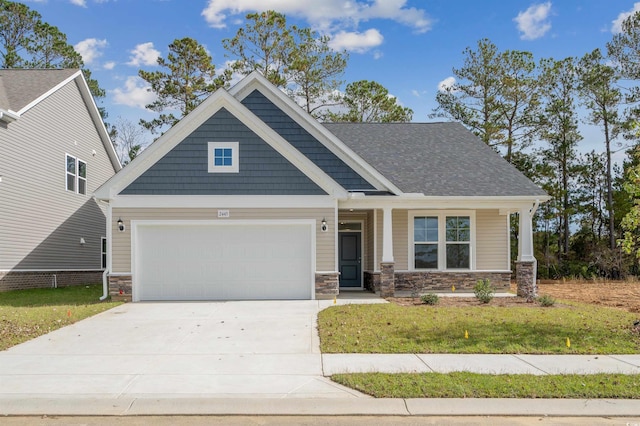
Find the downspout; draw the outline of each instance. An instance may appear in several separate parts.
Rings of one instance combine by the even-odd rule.
[[[105,270],[102,275],[103,285],[103,295],[98,300],[103,301],[108,298],[109,295],[108,290],[108,281],[107,277],[108,273],[108,268],[105,268]]]
[[[534,260],[533,271],[533,281],[536,287],[535,287],[537,290],[537,260],[534,255],[535,262]],[[540,204],[540,200],[536,198],[534,205],[530,211],[530,218],[532,219],[536,212]],[[533,222],[531,226],[532,230],[532,234],[533,232]],[[533,234],[532,237],[533,239]]]
[[[111,206],[109,202],[106,202],[107,206],[106,231],[107,253],[107,260],[104,271],[102,275],[103,287],[103,295],[98,300],[103,301],[109,297],[108,280],[108,274],[110,270],[110,261],[111,255],[110,251],[111,245],[111,223],[112,217]],[[99,201],[105,202],[103,199]]]

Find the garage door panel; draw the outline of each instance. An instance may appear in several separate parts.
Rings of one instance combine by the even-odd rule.
[[[136,258],[135,283],[138,300],[218,300],[241,299],[311,299],[312,270],[311,225],[226,225],[192,225],[163,224],[159,225],[138,225],[136,235]]]

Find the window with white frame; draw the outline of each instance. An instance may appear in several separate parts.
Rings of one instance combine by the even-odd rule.
[[[87,163],[68,154],[66,154],[66,190],[69,191],[81,194],[86,194],[87,186]]]
[[[107,267],[107,240],[105,237],[101,237],[101,268],[104,269]]]
[[[410,212],[409,223],[412,228],[413,240],[410,245],[410,249],[413,261],[413,269],[453,270],[468,269],[473,268],[473,228],[475,220],[474,212],[421,212]]]
[[[239,142],[208,142],[208,173],[239,173]]]

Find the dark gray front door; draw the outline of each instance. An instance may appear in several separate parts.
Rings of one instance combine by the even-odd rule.
[[[361,232],[339,232],[339,267],[340,275],[339,282],[340,287],[355,287],[362,288],[361,273]]]

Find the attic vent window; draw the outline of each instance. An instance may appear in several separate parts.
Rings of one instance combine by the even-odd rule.
[[[239,173],[239,142],[208,142],[208,173]]]

